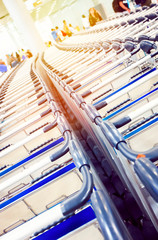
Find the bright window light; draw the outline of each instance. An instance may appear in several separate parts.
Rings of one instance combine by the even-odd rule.
[[[32,10],[41,4],[42,4],[42,1],[40,0],[28,0],[26,1],[25,2],[26,7],[30,12]]]

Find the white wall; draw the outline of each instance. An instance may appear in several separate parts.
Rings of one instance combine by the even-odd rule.
[[[48,16],[39,21],[35,22],[35,25],[38,30],[40,35],[44,42],[50,41],[52,40],[51,33],[52,23],[49,17]]]
[[[17,51],[19,49],[24,48],[25,50],[25,46],[27,49],[27,46],[24,40],[25,39],[22,39],[20,34],[19,34],[12,21],[10,21],[8,22],[2,26],[0,26],[0,41],[1,45],[0,58],[1,58],[6,61],[5,56],[6,54],[10,54]]]
[[[59,26],[57,27],[62,28],[63,26],[63,21],[65,19],[69,25],[70,22],[74,28],[77,24],[78,25],[81,27],[82,27],[82,23],[81,18],[82,14],[88,16],[88,12],[89,8],[94,6],[93,1],[91,0],[79,0],[72,4],[71,6],[67,7],[62,10],[61,10],[56,13],[51,15],[50,18],[52,22],[52,27]]]
[[[77,0],[75,3],[70,6],[63,9],[50,16],[50,20],[52,21],[52,27],[59,26],[57,27],[62,28],[63,26],[63,22],[64,18],[67,22],[67,23],[71,23],[74,26],[79,25],[82,29],[82,23],[81,18],[82,14],[83,14],[88,17],[88,12],[89,8],[94,7],[96,3],[97,4],[101,3],[104,8],[107,17],[114,13],[112,7],[112,0],[96,0],[98,1],[90,0]]]
[[[107,17],[113,14],[114,12],[112,6],[112,1],[114,0],[99,0],[99,4],[100,3],[103,5],[105,12],[107,16]]]

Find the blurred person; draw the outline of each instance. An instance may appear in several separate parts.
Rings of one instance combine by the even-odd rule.
[[[61,41],[60,36],[58,35],[60,35],[58,27],[56,25],[56,27],[51,29],[51,34],[54,40],[54,41],[59,42]]]
[[[57,38],[56,41],[60,41],[60,42],[64,40],[65,39],[61,31],[58,27],[57,25],[55,28],[57,34]]]
[[[14,56],[12,55],[14,54],[9,55],[11,54],[6,54],[6,57],[7,65],[12,68],[16,66],[18,62]]]
[[[11,57],[11,61],[12,59],[11,66],[12,67],[14,67],[19,63],[17,59],[12,52]]]
[[[67,35],[62,29],[61,32],[63,36],[64,37],[68,36]]]
[[[117,12],[115,13],[120,12],[128,11],[130,14],[130,9],[129,8],[126,0],[113,0],[112,5],[114,12]]]
[[[16,58],[19,63],[21,62],[21,58],[19,54],[17,53],[19,52],[15,52]]]
[[[22,60],[25,60],[26,58],[25,51],[22,47],[21,51],[22,55],[21,59],[22,57]]]
[[[54,41],[58,41],[58,39],[57,32],[55,28],[52,28],[51,30],[51,34],[53,38]]]
[[[78,33],[80,31],[80,27],[78,25],[74,28]]]
[[[48,41],[47,46],[50,47],[52,46],[52,42],[50,41]]]
[[[92,26],[96,25],[96,23],[102,20],[103,20],[100,13],[94,8],[93,7],[89,9],[89,20],[90,26]]]
[[[90,26],[90,24],[88,19],[83,13],[82,17],[81,21],[82,20],[83,29],[88,29]]]
[[[72,34],[72,33],[69,28],[67,24],[66,20],[63,20],[63,30],[69,38]]]
[[[79,32],[71,25],[73,24],[69,24],[69,28],[72,33],[73,34]]]
[[[33,57],[33,56],[32,52],[28,49],[25,54],[27,58],[29,58]]]
[[[21,62],[25,60],[26,58],[25,54],[25,50],[23,48],[18,50],[18,51],[19,56],[20,54]]]
[[[6,55],[6,61],[8,66],[12,67],[11,63],[12,63],[13,60],[12,59],[10,54],[6,54],[5,57]]]
[[[6,65],[6,64],[1,58],[0,61],[0,65]]]
[[[0,72],[2,73],[7,72],[7,66],[5,62],[1,59],[0,60]]]

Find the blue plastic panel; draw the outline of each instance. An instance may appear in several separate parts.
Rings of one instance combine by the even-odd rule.
[[[136,103],[137,103],[147,97],[153,93],[155,93],[158,89],[158,88],[155,88],[155,89],[151,91],[137,99],[123,107],[119,109],[111,114],[104,118],[103,117],[103,121],[106,120],[110,119],[111,118],[124,110],[128,108]]]
[[[56,226],[51,229],[50,229],[42,234],[34,238],[36,240],[55,240],[60,238],[80,227],[95,219],[96,218],[94,212],[91,207],[87,207],[87,208],[78,213],[65,221]]]
[[[124,136],[124,139],[127,139],[142,131],[143,130],[152,125],[158,121],[158,117],[145,124],[134,130],[128,134]]]
[[[94,106],[98,104],[112,96],[124,89],[129,86],[133,84],[142,78],[146,76],[152,72],[153,72],[157,69],[155,68],[152,69],[146,73],[137,78],[129,83],[120,88],[107,96],[97,102],[93,104]]]
[[[4,176],[6,174],[19,167],[31,160],[36,157],[52,148],[57,145],[64,141],[64,138],[62,137],[58,139],[52,143],[43,148],[35,153],[24,159],[10,167],[6,169],[0,173],[0,176]]]
[[[13,203],[18,200],[20,200],[20,199],[25,197],[27,195],[40,188],[41,187],[42,187],[50,182],[55,179],[66,173],[67,173],[75,168],[75,164],[73,163],[70,164],[56,172],[44,179],[31,186],[31,187],[23,191],[15,196],[14,196],[11,198],[0,204],[0,209],[1,209]]]

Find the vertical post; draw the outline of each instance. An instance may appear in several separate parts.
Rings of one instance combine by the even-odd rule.
[[[27,43],[30,50],[35,54],[39,52],[43,51],[45,46],[43,41],[37,29],[36,28],[32,18],[31,17],[23,1],[21,0],[3,0],[3,2],[8,11],[16,26],[23,35]]]

